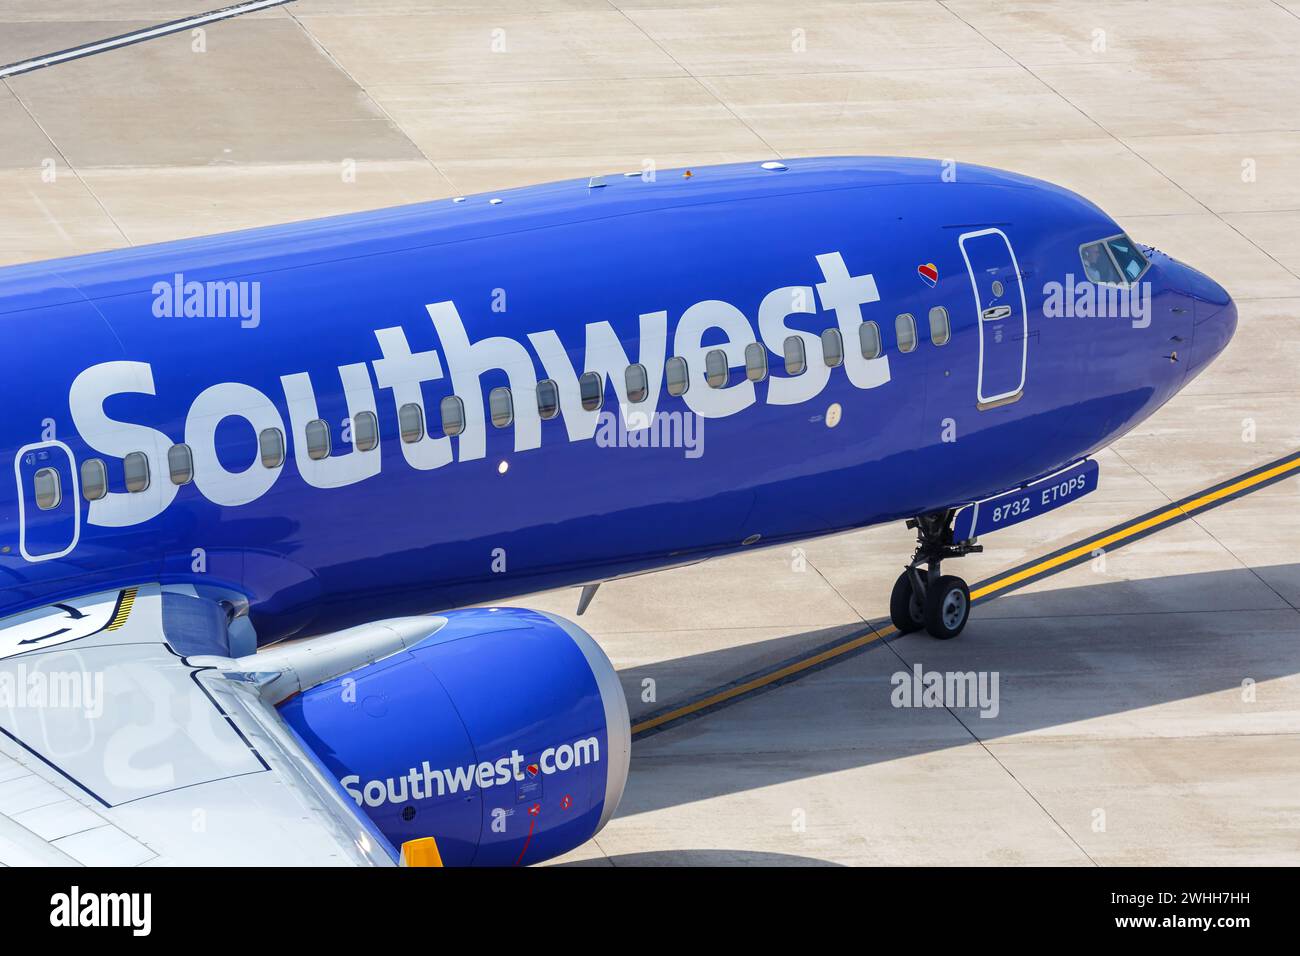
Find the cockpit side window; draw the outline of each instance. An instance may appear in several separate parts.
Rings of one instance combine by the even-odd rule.
[[[1091,282],[1119,284],[1123,281],[1115,264],[1107,250],[1105,240],[1081,246],[1080,253],[1086,277]]]
[[[1135,282],[1145,271],[1148,261],[1125,234],[1107,241],[1107,243],[1122,274],[1129,283]]]

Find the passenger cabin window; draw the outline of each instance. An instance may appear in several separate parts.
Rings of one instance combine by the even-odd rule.
[[[584,409],[590,411],[600,408],[602,403],[604,379],[600,373],[592,371],[584,373],[579,380],[581,400]]]
[[[462,433],[465,427],[465,416],[463,403],[459,397],[453,395],[443,398],[440,404],[440,414],[444,433],[449,436],[456,436]]]
[[[828,367],[837,367],[843,364],[844,354],[842,337],[840,331],[836,328],[831,328],[823,331],[821,335],[822,352],[825,363]]]
[[[353,417],[352,427],[353,433],[353,444],[355,449],[363,452],[372,450],[379,445],[379,431],[377,418],[374,412],[368,411],[362,411]]]
[[[673,396],[679,396],[685,393],[689,386],[689,379],[688,368],[685,358],[675,356],[668,359],[665,365],[666,391]]]
[[[752,382],[762,382],[768,375],[767,349],[762,343],[751,343],[746,346],[745,355],[746,378]]]
[[[175,444],[168,451],[168,467],[170,480],[175,485],[180,486],[190,483],[193,478],[193,458],[191,448],[186,444]]]
[[[537,383],[537,398],[538,410],[540,418],[547,420],[554,418],[559,412],[559,399],[558,386],[554,380],[546,379]]]
[[[489,407],[493,425],[498,428],[505,428],[513,422],[513,403],[510,390],[506,387],[496,387],[489,392]]]
[[[713,388],[721,388],[726,385],[729,377],[729,362],[725,351],[721,349],[714,349],[705,354],[705,376],[707,384]]]
[[[1107,250],[1104,242],[1100,241],[1083,246],[1080,251],[1082,262],[1087,279],[1092,282],[1118,284],[1122,281],[1119,271]]]
[[[305,428],[305,434],[308,456],[311,460],[322,460],[329,456],[331,449],[331,439],[329,426],[325,421],[318,419],[308,422]]]
[[[632,364],[626,370],[625,379],[628,401],[632,403],[644,402],[647,398],[649,393],[648,380],[648,372],[643,364]]]
[[[261,462],[264,467],[273,469],[283,465],[285,454],[285,446],[283,434],[278,428],[268,428],[259,433],[259,447]]]
[[[882,341],[879,327],[875,321],[866,321],[859,328],[860,347],[863,357],[867,359],[878,358],[882,353]]]
[[[801,374],[806,368],[806,356],[804,344],[802,338],[798,336],[790,336],[785,339],[783,346],[784,360],[786,374],[793,376]]]
[[[897,316],[895,322],[896,336],[900,352],[907,353],[915,349],[917,343],[916,328],[913,315],[909,313],[904,313]]]
[[[123,460],[124,464],[125,483],[128,492],[137,493],[145,491],[149,486],[150,481],[149,464],[147,456],[141,452],[133,452],[126,455]]]
[[[1136,282],[1144,272],[1148,263],[1144,256],[1126,235],[1108,240],[1107,244],[1121,273],[1126,281],[1130,283]]]
[[[84,461],[80,466],[81,486],[83,495],[87,501],[93,501],[101,499],[107,495],[107,483],[105,463],[101,459],[93,458]]]
[[[57,507],[62,499],[60,478],[58,472],[52,468],[41,468],[34,474],[33,479],[36,503],[40,510],[51,510]]]
[[[937,346],[945,345],[950,340],[950,324],[948,312],[944,306],[934,306],[929,311],[930,338],[933,344]]]
[[[424,417],[422,407],[416,403],[406,403],[399,408],[399,429],[402,442],[407,443],[417,443],[424,437]]]

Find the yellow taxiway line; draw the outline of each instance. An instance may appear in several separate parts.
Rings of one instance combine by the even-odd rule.
[[[970,592],[973,603],[1053,574],[1090,558],[1097,552],[1116,548],[1191,517],[1196,513],[1212,508],[1300,472],[1300,451],[1197,493],[1172,505],[1132,519],[1118,526],[976,585]],[[647,717],[631,726],[634,739],[700,713],[734,701],[827,664],[897,633],[892,624],[873,625],[868,623],[866,632],[857,634],[841,642],[726,686],[690,702]]]

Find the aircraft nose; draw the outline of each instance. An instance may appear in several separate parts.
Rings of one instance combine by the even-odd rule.
[[[1184,384],[1199,373],[1222,352],[1232,338],[1237,326],[1237,312],[1235,304],[1225,288],[1209,276],[1190,266],[1162,253],[1156,253],[1159,271],[1166,288],[1174,294],[1180,306],[1175,312],[1192,311],[1192,334],[1191,341],[1185,351],[1186,359]]]
[[[1209,277],[1201,275],[1203,281],[1193,293],[1194,309],[1194,321],[1191,360],[1187,369],[1187,380],[1198,374],[1226,348],[1236,330],[1238,319],[1235,303],[1225,289]]]

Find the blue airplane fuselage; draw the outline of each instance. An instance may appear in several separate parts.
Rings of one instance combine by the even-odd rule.
[[[15,464],[0,489],[0,615],[93,590],[150,581],[216,586],[247,596],[260,641],[329,630],[381,616],[436,610],[626,574],[933,512],[1012,488],[1091,454],[1151,415],[1227,344],[1236,310],[1217,283],[1150,249],[1142,314],[1090,308],[1079,248],[1123,232],[1108,215],[1072,192],[1015,174],[923,160],[840,158],[789,161],[783,170],[748,164],[556,184],[0,269],[7,414],[0,421],[0,457]],[[440,411],[448,395],[461,398],[464,431],[446,436]],[[314,420],[329,428],[330,455],[313,459],[304,435]],[[108,493],[87,501],[87,461],[103,461]],[[170,449],[186,445],[193,480],[172,483]],[[755,382],[746,372],[746,345],[761,343],[768,374]],[[554,381],[559,414],[539,416],[537,382]],[[670,395],[665,363],[684,357],[688,389]],[[600,373],[600,408],[584,408],[580,375]],[[511,420],[499,428],[492,419],[495,389],[510,388]],[[402,440],[399,407],[420,408],[420,437]],[[147,486],[128,491],[128,455],[143,453]],[[366,411],[378,422],[378,446],[364,451],[357,440]],[[267,449],[258,439],[268,429],[283,434],[283,464]],[[806,369],[788,373],[789,339],[802,343]],[[57,473],[58,503],[42,509],[37,494]],[[709,378],[714,350],[726,354],[725,379]],[[645,367],[645,398],[627,366]]]

